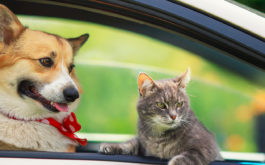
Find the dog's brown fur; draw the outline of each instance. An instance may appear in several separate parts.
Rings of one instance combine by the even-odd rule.
[[[78,49],[82,46],[89,36],[86,34],[76,38],[67,39],[51,34],[39,31],[32,30],[23,26],[15,15],[6,7],[0,4],[0,78],[0,95],[9,95],[5,98],[15,98],[18,104],[22,102],[23,104],[23,99],[21,99],[16,90],[17,84],[19,80],[25,77],[44,84],[48,84],[54,81],[62,71],[61,67],[68,68],[73,62],[74,55]],[[74,151],[75,142],[63,136],[54,128],[50,126],[32,122],[27,120],[33,120],[48,117],[53,117],[60,121],[68,114],[63,112],[53,113],[37,107],[33,101],[29,99],[24,105],[33,104],[23,109],[23,105],[19,105],[14,108],[9,108],[10,104],[5,104],[4,97],[0,99],[0,127],[4,126],[5,128],[0,129],[0,149],[5,150],[27,150],[62,151]],[[54,146],[49,142],[44,142],[45,138],[42,139],[38,138],[41,131],[47,130],[50,129],[55,140],[59,142],[65,140],[64,146]],[[9,134],[2,133],[9,130],[6,129],[15,129],[24,125],[26,130],[32,129],[36,131],[31,133],[29,132],[24,134],[14,133],[14,138]],[[54,60],[54,66],[50,68],[46,68],[41,65],[38,60],[45,57],[48,57]],[[70,77],[76,85],[80,93],[81,91],[80,86],[73,70],[70,75]],[[8,118],[7,115],[11,115],[16,118],[25,119],[25,123]],[[76,107],[78,100],[70,105],[70,112]],[[36,145],[31,145],[26,141],[31,135],[32,143],[36,142]],[[15,136],[20,136],[25,139],[20,141],[12,140],[12,138],[17,139],[20,138]],[[30,111],[32,106],[33,108],[34,113]],[[34,137],[34,133],[39,134]],[[27,112],[22,112],[27,109]],[[45,131],[42,136],[45,136]],[[14,100],[8,100],[11,102]]]

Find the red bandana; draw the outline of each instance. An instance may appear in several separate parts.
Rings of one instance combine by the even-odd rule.
[[[82,139],[77,137],[74,133],[80,130],[81,129],[81,125],[77,122],[77,119],[74,113],[72,111],[71,114],[64,118],[63,122],[62,124],[55,120],[56,119],[50,118],[49,118],[38,120],[37,121],[47,124],[51,125],[58,129],[59,132],[65,136],[66,136],[76,141],[83,146],[85,146],[87,143],[87,139]]]
[[[47,124],[54,126],[60,133],[69,138],[76,141],[83,146],[85,146],[87,143],[87,139],[82,139],[77,137],[74,133],[80,130],[81,129],[81,125],[77,122],[77,119],[74,113],[72,111],[71,114],[64,118],[63,122],[62,124],[57,121],[53,118],[48,118],[37,120],[30,120],[32,121],[36,121]],[[23,120],[13,117],[8,117],[17,120]]]

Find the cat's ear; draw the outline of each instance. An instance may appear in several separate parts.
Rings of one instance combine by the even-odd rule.
[[[190,80],[191,72],[189,66],[186,70],[186,71],[176,78],[176,82],[177,82],[179,86],[180,84],[180,87],[185,88],[189,82]]]
[[[155,84],[151,77],[150,78],[147,74],[143,73],[140,73],[138,76],[138,82],[139,92],[141,96],[145,96],[149,94],[150,94],[150,93],[155,85]]]
[[[0,45],[1,43],[1,42],[7,45],[11,43],[12,41],[16,40],[24,29],[25,29],[20,22],[13,12],[9,10],[6,6],[0,4]]]

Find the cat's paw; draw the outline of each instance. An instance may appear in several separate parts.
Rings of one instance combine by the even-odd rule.
[[[186,164],[185,164],[184,157],[181,155],[180,155],[173,157],[168,163],[168,165],[188,165]]]
[[[99,151],[100,153],[112,155],[115,154],[120,154],[120,150],[121,150],[117,144],[103,143],[100,145]]]

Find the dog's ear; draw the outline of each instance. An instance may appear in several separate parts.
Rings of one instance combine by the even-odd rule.
[[[23,25],[20,22],[13,12],[9,10],[6,6],[0,4],[0,42],[2,42],[5,44],[9,44],[13,41],[18,38],[21,33],[24,29]]]
[[[76,53],[82,45],[86,42],[89,37],[89,34],[84,34],[80,36],[79,37],[67,39],[72,47],[73,48],[73,52]]]

